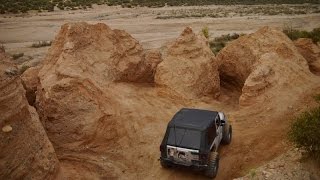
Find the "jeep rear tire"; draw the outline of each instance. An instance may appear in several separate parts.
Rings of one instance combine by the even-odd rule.
[[[215,178],[217,174],[219,166],[219,154],[217,152],[213,152],[210,157],[210,161],[209,161],[207,169],[205,171],[205,175],[210,178]]]
[[[224,128],[222,142],[221,140],[222,144],[230,144],[232,139],[232,127],[230,124],[229,126]]]

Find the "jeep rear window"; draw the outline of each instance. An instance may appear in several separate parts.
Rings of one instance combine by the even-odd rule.
[[[176,128],[170,128],[169,133],[167,144],[170,145],[178,147],[180,147],[192,149],[200,149],[201,131],[191,130],[192,129]]]

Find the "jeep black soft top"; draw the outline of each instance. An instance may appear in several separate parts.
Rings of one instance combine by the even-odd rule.
[[[171,121],[168,124],[167,130],[164,138],[161,144],[162,146],[170,145],[174,146],[179,147],[194,149],[202,151],[205,151],[209,149],[207,141],[207,131],[211,124],[214,123],[215,119],[219,112],[206,110],[194,109],[183,108],[175,114]]]
[[[219,155],[217,151],[220,144],[230,144],[232,135],[232,127],[228,122],[223,112],[205,110],[184,108],[177,112],[168,124],[165,134],[160,146],[160,150],[161,154],[160,159],[161,166],[165,168],[171,167],[176,165],[181,166],[193,167],[200,170],[205,170],[205,175],[211,178],[217,175],[219,164]]]

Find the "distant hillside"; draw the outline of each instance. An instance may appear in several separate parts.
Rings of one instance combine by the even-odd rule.
[[[320,0],[0,0],[0,14],[9,13],[24,13],[30,10],[47,11],[54,11],[55,6],[61,9],[71,10],[91,8],[93,4],[107,4],[111,6],[117,5],[121,5],[123,7],[146,6],[151,7],[161,7],[166,5],[171,6],[177,6],[204,5],[213,5],[211,4],[222,5],[245,4],[245,5],[262,4],[300,4],[305,3],[320,4]]]

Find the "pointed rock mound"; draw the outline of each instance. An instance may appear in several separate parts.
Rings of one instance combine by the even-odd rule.
[[[303,91],[303,87],[307,87],[306,85],[300,88],[299,86],[309,82],[313,79],[308,67],[308,63],[298,51],[291,40],[284,34],[280,31],[267,27],[265,27],[252,34],[244,36],[230,43],[218,54],[217,59],[221,65],[219,69],[222,84],[230,84],[234,88],[239,89],[242,93],[239,99],[240,105],[250,105],[267,101],[270,101],[281,94],[285,94],[287,97]]]
[[[125,133],[122,128],[117,128],[119,122],[113,119],[118,112],[118,104],[115,98],[117,94],[112,93],[106,89],[113,83],[118,82],[153,82],[154,71],[157,65],[161,60],[161,54],[154,50],[145,52],[137,41],[124,31],[111,29],[105,24],[101,24],[90,25],[86,23],[70,23],[62,26],[52,45],[46,58],[43,66],[39,72],[39,84],[37,90],[37,108],[40,116],[51,140],[58,150],[60,147],[72,149],[81,145],[86,145],[99,138],[105,143],[111,140],[115,141]]]
[[[166,53],[163,58],[164,59],[157,67],[155,78],[155,83],[160,86],[167,88],[187,98],[202,97],[200,96],[206,95],[217,96],[220,90],[219,75],[217,70],[218,66],[214,55],[210,49],[206,38],[202,35],[196,35],[188,26],[182,33],[168,48]]]
[[[312,42],[312,39],[306,38],[301,38],[297,40],[294,43],[298,50],[307,61],[308,62],[310,71],[315,74],[320,75],[320,50],[319,46],[318,46]]]
[[[25,92],[18,74],[18,68],[13,65],[1,49],[0,54],[0,130],[1,128],[0,137],[0,179],[56,179],[60,173],[60,167],[54,148],[49,140],[36,112],[34,108],[29,106],[25,96]]]
[[[86,23],[69,23],[64,25],[63,25],[52,46],[46,59],[46,64],[40,74],[40,76],[45,76],[48,74],[55,74],[49,81],[59,79],[59,77],[67,77],[81,79],[87,79],[89,76],[93,79],[100,85],[105,85],[112,81],[140,82],[143,80],[151,82],[153,79],[152,75],[155,67],[149,64],[158,63],[157,61],[149,62],[139,42],[126,32],[121,30],[113,30],[106,25],[101,23],[90,25]]]

